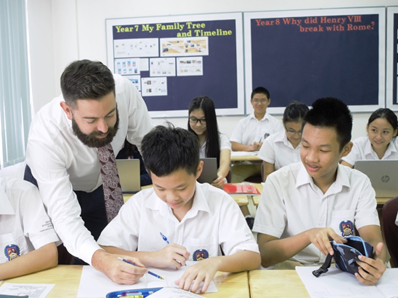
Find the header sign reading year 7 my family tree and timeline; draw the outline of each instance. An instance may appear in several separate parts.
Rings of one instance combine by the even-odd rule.
[[[215,103],[218,115],[238,115],[244,113],[244,103],[242,13],[237,13],[221,14],[157,17],[144,18],[112,19],[106,20],[107,45],[108,65],[112,71],[129,79],[141,93],[152,117],[175,117],[182,116],[187,117],[187,110],[189,102],[197,96],[206,95],[212,98]]]

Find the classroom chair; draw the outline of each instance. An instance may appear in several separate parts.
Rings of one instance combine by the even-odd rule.
[[[382,228],[385,241],[386,244],[391,257],[390,263],[392,268],[398,268],[398,227],[395,222],[397,216],[398,208],[398,197],[395,197],[384,204],[382,211]]]

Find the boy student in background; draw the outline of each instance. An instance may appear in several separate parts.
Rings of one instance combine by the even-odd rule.
[[[267,113],[267,108],[271,102],[270,92],[265,87],[256,87],[251,94],[251,102],[253,109],[253,113],[239,121],[231,135],[230,139],[233,151],[259,151],[264,141],[268,136],[283,130],[283,126],[281,121]],[[231,183],[240,183],[249,177],[257,175],[261,181],[261,162],[243,162],[245,163],[233,165],[231,171]],[[255,219],[251,216],[247,206],[242,206],[241,210],[246,219],[247,223],[251,228]]]
[[[56,266],[58,262],[58,258],[57,247],[55,243],[59,240],[53,228],[51,221],[45,211],[38,189],[30,183],[25,181],[6,177],[0,177],[0,248],[2,253],[0,255],[0,280],[11,278],[35,272]]]
[[[263,160],[263,170],[262,172],[263,180],[264,182],[270,173],[292,163],[296,163],[300,161],[300,147],[303,119],[305,115],[309,110],[308,106],[303,103],[293,101],[285,108],[282,121],[285,129],[285,131],[278,132],[272,135],[265,140],[257,156]]]
[[[215,107],[212,99],[206,96],[201,96],[193,99],[189,105],[189,111],[188,130],[194,133],[198,138],[200,150],[199,155],[200,158],[211,157],[217,158],[217,163],[218,167],[217,178],[212,183],[213,186],[220,188],[225,184],[226,178],[230,170],[231,145],[227,136],[219,132],[218,129]]]
[[[333,254],[330,239],[340,243],[346,242],[344,236],[354,235],[355,227],[362,238],[374,247],[374,258],[359,256],[359,272],[354,275],[362,283],[371,285],[376,284],[385,271],[386,251],[382,238],[376,207],[375,193],[367,176],[359,172],[339,164],[340,159],[348,154],[352,147],[351,137],[352,119],[349,109],[342,101],[334,98],[321,98],[314,102],[311,110],[304,116],[300,154],[301,162],[284,167],[268,176],[256,215],[253,231],[258,232],[258,242],[262,260],[262,266],[268,267],[292,259],[296,262],[307,264],[323,263],[328,253]]]
[[[140,191],[120,209],[118,216],[106,227],[97,242],[108,252],[137,258],[146,266],[162,268],[170,266],[178,268],[185,265],[186,261],[201,261],[186,269],[177,283],[181,289],[189,290],[193,281],[192,289],[195,293],[201,282],[205,282],[201,292],[205,292],[217,271],[236,272],[257,269],[261,263],[257,244],[234,200],[223,191],[208,184],[200,184],[196,180],[202,172],[203,162],[199,160],[199,144],[195,135],[181,128],[158,126],[144,137],[142,144],[142,155],[153,182],[153,188]]]
[[[353,168],[357,160],[398,160],[398,143],[397,139],[398,125],[397,117],[394,112],[387,108],[380,108],[371,114],[368,120],[368,123],[366,129],[368,136],[366,137],[359,137],[353,141],[353,147],[351,151],[347,156],[343,157],[342,164]]]

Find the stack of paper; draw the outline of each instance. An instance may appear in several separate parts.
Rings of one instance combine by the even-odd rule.
[[[83,266],[83,269],[81,278],[77,298],[88,298],[105,297],[107,293],[112,292],[132,289],[155,288],[163,287],[178,288],[178,287],[174,282],[180,278],[188,267],[193,265],[196,262],[187,262],[187,266],[182,266],[178,271],[174,268],[161,269],[157,268],[147,268],[158,275],[162,276],[165,280],[158,279],[148,274],[144,275],[135,285],[119,285],[110,280],[107,276],[90,266]],[[206,293],[217,292],[217,288],[212,280]]]

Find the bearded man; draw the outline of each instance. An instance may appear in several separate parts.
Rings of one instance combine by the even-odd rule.
[[[133,284],[147,271],[120,261],[116,256],[105,252],[98,245],[96,240],[111,218],[108,213],[107,198],[109,191],[105,186],[106,176],[100,175],[104,168],[101,164],[101,159],[112,160],[122,148],[126,140],[140,148],[141,140],[153,127],[146,105],[134,85],[122,76],[112,74],[108,67],[101,63],[88,60],[80,60],[72,63],[65,69],[61,77],[61,86],[62,94],[41,108],[32,120],[27,145],[25,179],[37,185],[56,232],[66,248],[75,257],[75,265],[81,260],[95,267],[117,283]],[[112,176],[108,182],[121,192],[116,180]],[[109,158],[102,153],[105,147],[110,153]],[[117,213],[120,205],[112,210]]]

